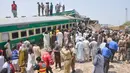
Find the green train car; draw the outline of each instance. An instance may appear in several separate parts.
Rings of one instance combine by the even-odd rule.
[[[27,37],[31,43],[35,42],[36,43],[42,43],[43,37],[43,33],[46,31],[53,30],[51,29],[58,28],[62,29],[67,28],[71,28],[73,27],[75,23],[79,22],[80,20],[73,17],[67,16],[49,16],[47,17],[34,17],[28,18],[30,17],[18,18],[10,18],[0,19],[0,48],[4,48],[5,43],[6,45],[7,40],[11,40],[11,48],[17,45],[15,44],[17,43],[21,40],[24,40],[22,41],[26,40]]]

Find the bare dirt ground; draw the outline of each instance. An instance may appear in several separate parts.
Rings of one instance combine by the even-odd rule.
[[[119,63],[115,62],[117,63],[110,63],[110,66],[109,73],[130,73],[130,64],[126,64],[122,62],[117,62]],[[76,73],[92,73],[93,67],[92,62],[88,62],[84,63],[76,63]],[[54,65],[53,67],[52,65],[53,71],[55,73],[65,73],[63,71],[65,70],[61,70],[61,72],[59,69],[55,69]],[[62,65],[63,67],[63,62]]]

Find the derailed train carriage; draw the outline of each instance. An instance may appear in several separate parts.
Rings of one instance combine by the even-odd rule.
[[[29,17],[21,18],[10,18],[0,19],[0,48],[4,48],[4,46],[8,39],[9,41],[10,39],[11,48],[15,46],[16,46],[17,43],[21,40],[25,41],[26,39],[27,37],[31,43],[35,42],[36,43],[40,43],[38,42],[42,43],[43,37],[44,37],[43,34],[45,31],[50,31],[57,28],[62,29],[66,29],[64,28],[71,29],[77,22],[81,22],[79,21],[81,20],[73,17],[67,16],[50,16],[46,17],[35,17],[27,18]]]

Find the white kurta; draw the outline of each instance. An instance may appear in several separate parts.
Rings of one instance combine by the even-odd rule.
[[[2,69],[2,67],[4,63],[4,56],[0,56],[0,72]]]
[[[11,57],[12,55],[12,53],[10,43],[6,43],[4,46],[6,49],[7,47],[6,52],[7,57]]]
[[[41,56],[41,51],[39,46],[33,46],[33,51],[35,56],[35,60],[36,62],[36,58],[40,56]]]
[[[86,33],[87,32],[83,33],[83,37],[85,38],[89,35]]]
[[[64,34],[64,43],[66,44],[68,40],[68,37],[69,33],[65,31]]]
[[[87,57],[88,60],[89,57],[90,50],[89,45],[89,41],[88,40],[84,40],[83,43],[84,47],[85,57]]]
[[[78,37],[77,35],[75,40],[77,41],[75,41],[76,43],[80,41],[78,40],[83,37],[81,36],[78,35]]]
[[[50,38],[49,34],[43,34],[44,36],[44,48],[49,48],[50,46]]]
[[[76,56],[77,61],[82,62],[86,61],[85,60],[85,55],[83,43],[84,42],[80,41],[76,43],[77,54],[77,58]]]
[[[57,35],[57,41],[60,46],[62,46],[63,40],[63,36],[62,32],[58,32]]]
[[[27,73],[34,73],[33,66],[35,63],[35,58],[34,54],[28,54],[28,58],[27,67]]]
[[[104,42],[100,44],[100,48],[102,51],[102,48],[104,48],[106,44],[105,42]]]
[[[8,72],[9,73],[10,73],[11,69],[10,68],[10,64],[6,62],[5,62],[2,68],[2,69],[7,68]]]
[[[98,47],[98,43],[95,41],[91,41],[93,42],[90,42],[89,46],[90,46],[92,57],[93,61],[97,52]]]
[[[45,6],[45,14],[46,16],[49,15],[49,5],[47,3]]]

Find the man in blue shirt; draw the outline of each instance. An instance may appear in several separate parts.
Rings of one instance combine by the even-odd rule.
[[[102,54],[104,57],[104,73],[108,73],[109,66],[109,62],[112,55],[112,53],[110,49],[109,48],[109,44],[106,44],[104,48],[102,48]]]
[[[111,62],[113,62],[113,58],[116,51],[117,53],[118,47],[118,46],[117,42],[116,42],[112,40],[112,41],[109,42],[109,47],[112,53],[113,54],[111,58]]]

